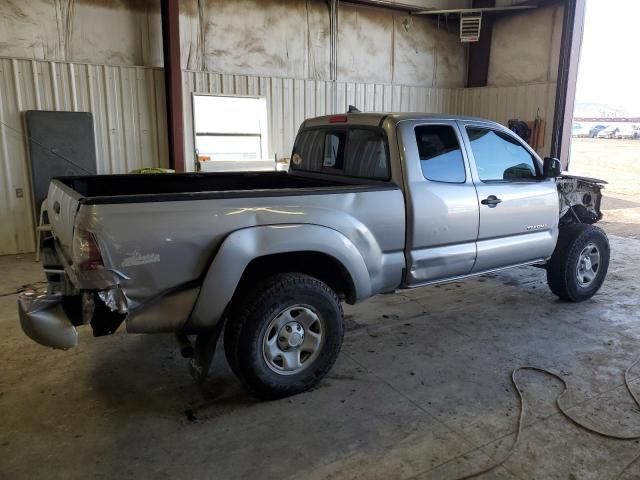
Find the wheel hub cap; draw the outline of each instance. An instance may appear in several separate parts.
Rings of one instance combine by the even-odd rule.
[[[598,247],[594,244],[590,242],[581,252],[578,260],[578,264],[576,270],[576,277],[578,285],[582,287],[587,287],[592,284],[598,274],[600,262],[600,253]]]
[[[281,350],[286,350],[299,347],[303,342],[305,334],[303,326],[297,322],[288,322],[280,331],[278,335],[278,345]]]
[[[317,358],[324,343],[324,322],[312,307],[304,305],[296,305],[286,308],[277,314],[269,323],[263,337],[263,357],[268,367],[273,371],[282,375],[289,375],[297,373],[309,367]]]

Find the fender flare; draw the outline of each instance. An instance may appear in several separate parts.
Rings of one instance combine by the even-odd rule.
[[[370,275],[363,257],[353,243],[341,233],[330,228],[311,224],[282,224],[278,225],[251,227],[235,231],[228,235],[219,248],[205,276],[193,310],[186,326],[188,330],[198,330],[211,328],[219,322],[233,296],[245,270],[251,261],[257,258],[273,254],[309,251],[325,254],[336,259],[350,276],[355,290],[356,302],[372,295],[372,288]]]

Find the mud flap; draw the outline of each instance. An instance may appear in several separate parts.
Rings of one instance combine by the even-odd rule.
[[[208,376],[213,358],[215,354],[216,348],[224,322],[220,322],[217,326],[208,332],[199,334],[196,339],[193,357],[189,360],[189,372],[195,381],[199,384],[203,384],[206,380]]]

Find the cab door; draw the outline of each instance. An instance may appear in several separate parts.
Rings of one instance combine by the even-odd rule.
[[[459,121],[464,139],[478,196],[479,216],[479,226],[477,244],[477,258],[473,269],[474,273],[543,260],[552,255],[556,243],[559,211],[558,194],[554,180],[542,178],[542,163],[534,152],[519,138],[508,130],[493,124],[483,124]]]
[[[405,285],[414,286],[465,275],[471,273],[476,257],[476,244],[479,222],[479,209],[476,191],[465,155],[459,128],[455,121],[404,120],[397,124],[397,134],[404,172],[407,227],[405,252],[406,262]]]

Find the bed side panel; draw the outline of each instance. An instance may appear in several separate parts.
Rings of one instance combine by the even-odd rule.
[[[230,233],[244,228],[264,225],[301,224],[316,224],[338,231],[353,243],[363,257],[371,279],[373,293],[393,289],[404,265],[403,254],[405,221],[403,195],[397,188],[371,191],[317,195],[303,195],[276,197],[254,197],[171,202],[136,203],[124,205],[84,205],[79,213],[79,220],[98,240],[107,267],[116,269],[130,279],[121,279],[122,289],[127,297],[130,309],[140,308],[160,295],[195,281],[202,281],[221,243]]]

